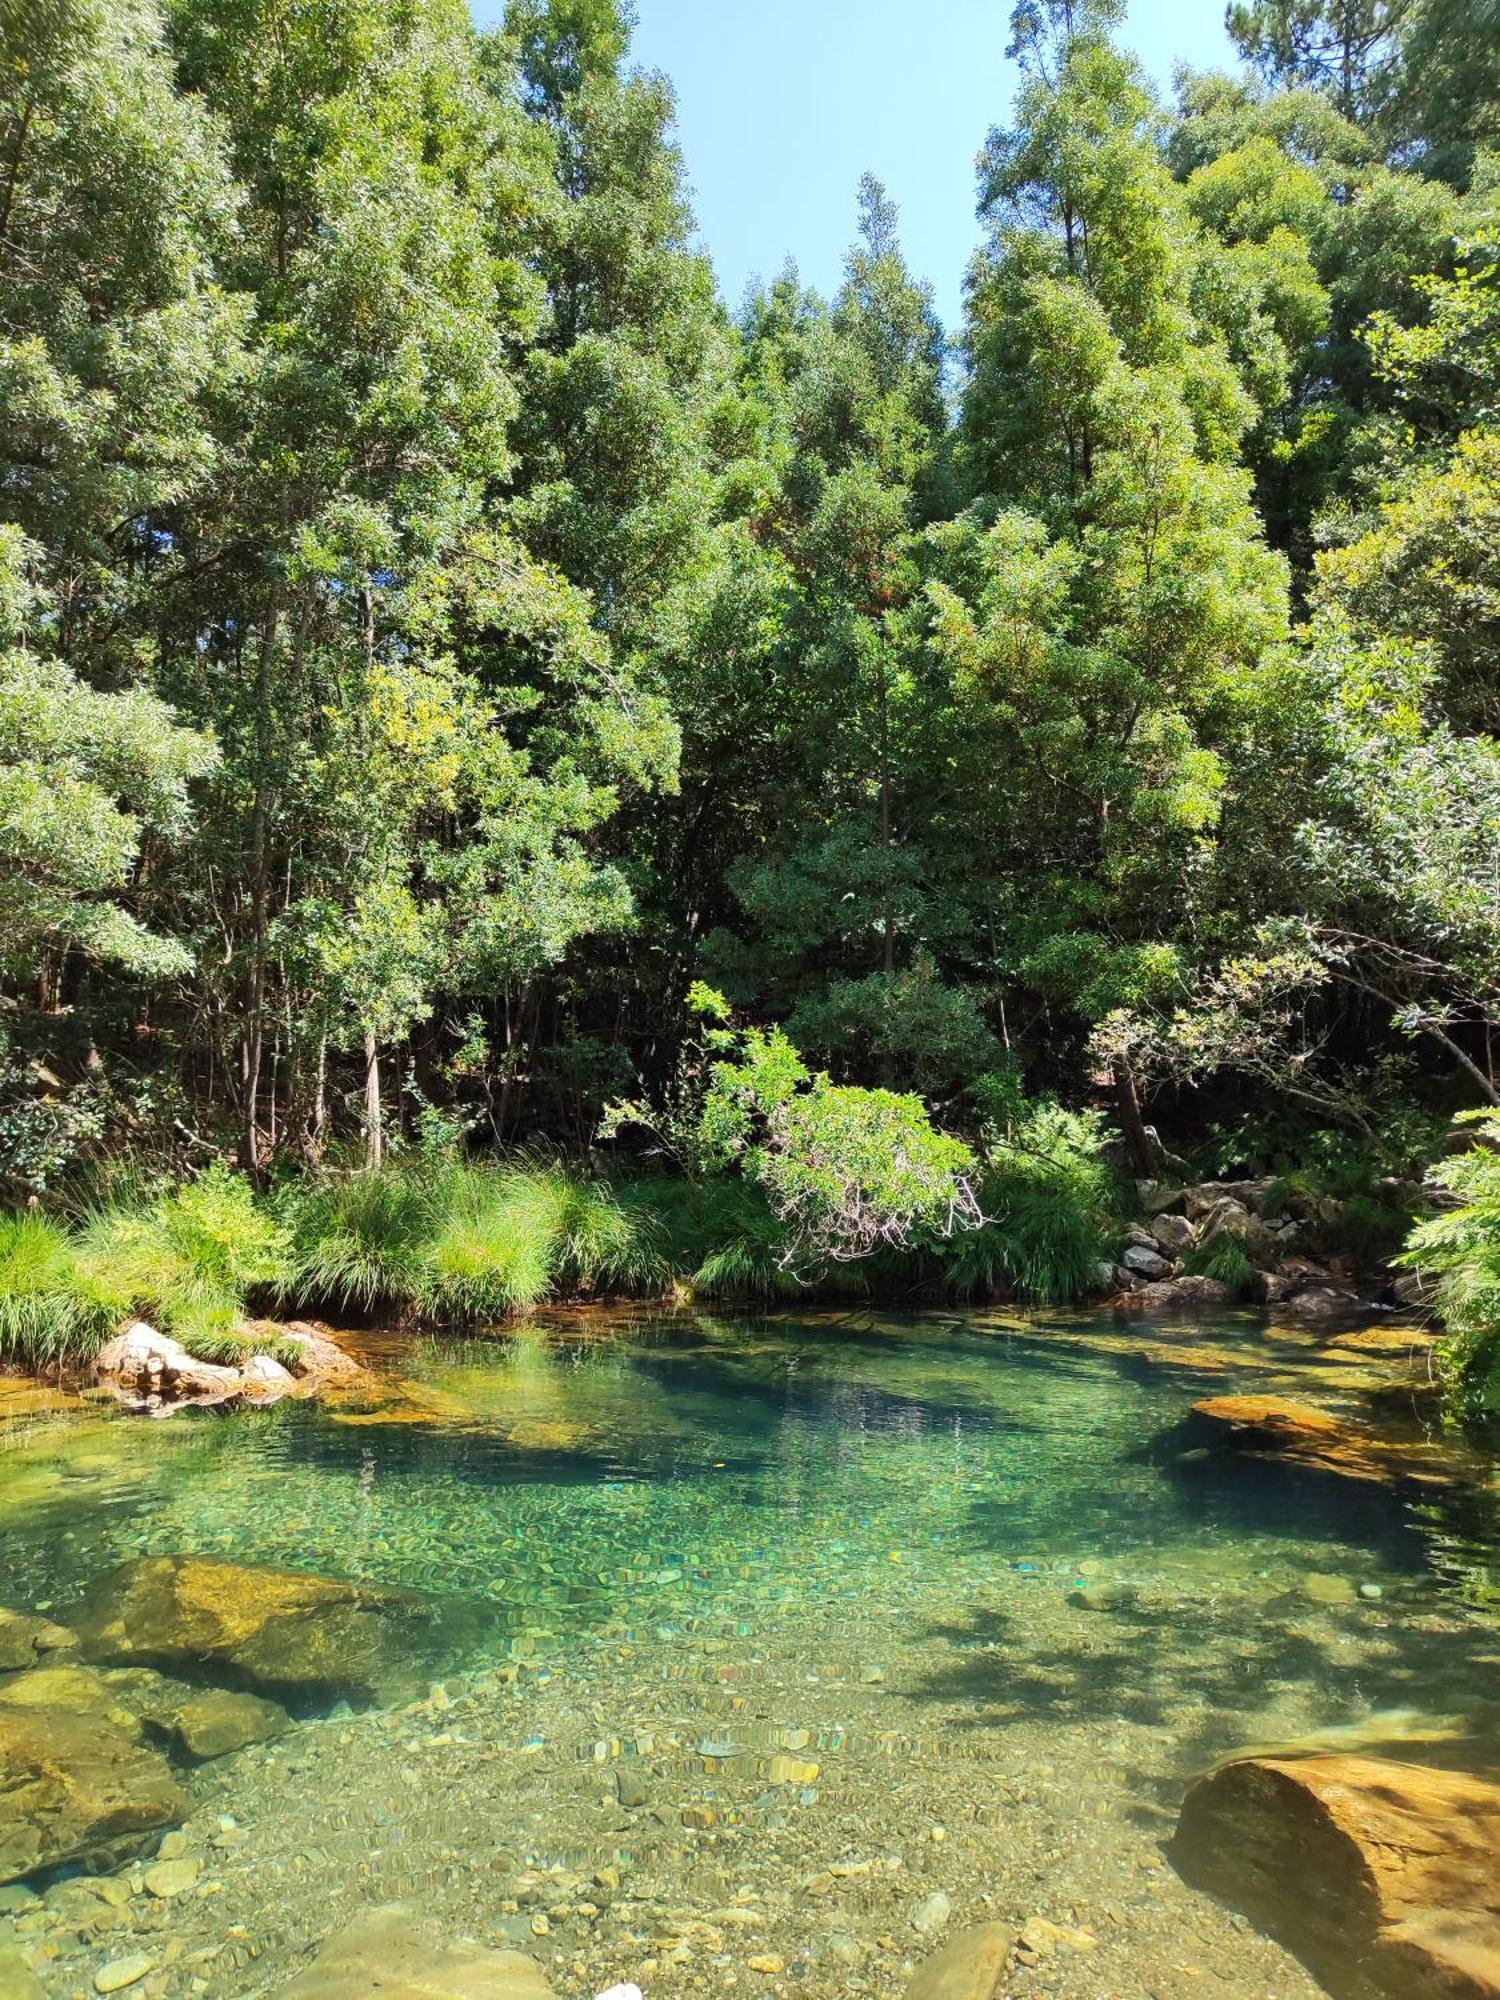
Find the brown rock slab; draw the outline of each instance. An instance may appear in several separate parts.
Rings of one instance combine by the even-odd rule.
[[[0,1881],[18,1880],[34,1872],[104,1847],[121,1837],[172,1824],[188,1813],[189,1803],[176,1784],[165,1760],[104,1716],[0,1705]]]
[[[907,1987],[905,2000],[997,2000],[1002,1993],[1005,1970],[1017,1936],[1013,1929],[997,1921],[976,1926],[959,1933],[920,1965]]]
[[[1238,1395],[1205,1399],[1193,1405],[1193,1416],[1200,1430],[1207,1428],[1216,1447],[1245,1455],[1280,1458],[1307,1468],[1375,1485],[1405,1479],[1441,1480],[1448,1476],[1442,1455],[1426,1446],[1401,1444],[1374,1437],[1319,1408],[1277,1395]]]
[[[1320,1979],[1345,2000],[1491,2000],[1500,1995],[1500,1786],[1462,1772],[1372,1758],[1336,1756],[1237,1759],[1195,1782],[1186,1797],[1173,1843],[1173,1857],[1183,1877],[1246,1912],[1297,1952]]]
[[[341,1697],[362,1702],[395,1698],[422,1685],[425,1666],[455,1633],[443,1608],[424,1597],[301,1572],[239,1564],[211,1557],[186,1555],[135,1560],[108,1574],[95,1585],[74,1615],[82,1650],[89,1660],[224,1680],[279,1698],[307,1701]]]
[[[516,1952],[489,1950],[475,1944],[446,1942],[411,1910],[395,1904],[362,1913],[322,1947],[312,1964],[279,1992],[280,2000],[366,2000],[366,1995],[384,1995],[389,2000],[555,2000],[536,1962]]]

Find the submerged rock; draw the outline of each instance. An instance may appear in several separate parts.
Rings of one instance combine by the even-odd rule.
[[[1275,1395],[1246,1395],[1205,1399],[1193,1405],[1192,1421],[1218,1448],[1249,1456],[1279,1458],[1303,1467],[1367,1483],[1386,1483],[1403,1479],[1442,1481],[1447,1475],[1442,1457],[1428,1446],[1399,1444],[1371,1436],[1313,1406]]]
[[[175,1747],[192,1762],[204,1762],[226,1755],[252,1744],[272,1740],[286,1733],[292,1721],[281,1704],[247,1693],[213,1689],[189,1694],[175,1707],[166,1721]]]
[[[69,1629],[43,1617],[26,1615],[0,1608],[0,1673],[18,1671],[34,1667],[77,1645],[76,1635]]]
[[[1186,1797],[1173,1843],[1174,1860],[1185,1878],[1246,1912],[1301,1955],[1320,1979],[1342,1994],[1390,1996],[1392,2000],[1493,2000],[1500,1992],[1500,1786],[1460,1772],[1354,1756],[1239,1759],[1196,1781]]]
[[[377,1993],[391,2000],[553,2000],[552,1991],[534,1960],[512,1951],[493,1951],[469,1942],[447,1943],[409,1908],[394,1905],[363,1912],[323,1946],[312,1964],[279,1992],[282,2000],[366,2000]]]
[[[905,2000],[997,2000],[1002,1993],[1006,1967],[1015,1943],[1015,1931],[1000,1922],[990,1922],[963,1931],[920,1965],[906,1989]]]
[[[10,1881],[106,1847],[122,1838],[175,1823],[190,1809],[165,1760],[104,1716],[0,1705],[0,1881]]]
[[[417,1595],[299,1572],[244,1565],[202,1555],[142,1558],[109,1573],[93,1587],[75,1614],[81,1647],[89,1660],[141,1666],[229,1682],[293,1701],[380,1701],[398,1698],[425,1685],[425,1668],[453,1634],[451,1616],[433,1601]]]

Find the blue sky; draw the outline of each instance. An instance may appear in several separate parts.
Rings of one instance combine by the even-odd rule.
[[[753,275],[774,276],[790,253],[806,282],[826,292],[836,287],[854,227],[856,182],[866,169],[882,179],[901,209],[903,245],[915,273],[931,282],[945,324],[957,325],[962,274],[978,234],[974,219],[974,159],[989,127],[1007,115],[1016,76],[1004,57],[1011,0],[682,0],[639,0],[634,60],[668,75],[677,90],[679,132],[699,226],[727,301],[735,306]],[[1164,86],[1178,58],[1203,68],[1231,62],[1220,0],[1133,0],[1124,38]],[[479,20],[494,19],[502,0],[473,0]]]

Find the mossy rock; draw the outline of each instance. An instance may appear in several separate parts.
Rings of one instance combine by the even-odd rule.
[[[98,1581],[74,1615],[82,1652],[90,1661],[148,1667],[262,1693],[302,1709],[333,1701],[380,1702],[403,1698],[424,1686],[429,1666],[464,1635],[465,1618],[416,1593],[401,1592],[299,1572],[244,1565],[208,1556],[140,1558]]]
[[[165,1760],[107,1717],[55,1708],[0,1706],[0,1881],[14,1881],[71,1859],[114,1852],[126,1839],[179,1821],[190,1809]]]

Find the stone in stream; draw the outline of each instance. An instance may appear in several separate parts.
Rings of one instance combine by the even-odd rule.
[[[295,1703],[326,1702],[342,1697],[364,1702],[397,1700],[426,1687],[426,1666],[459,1636],[459,1625],[442,1606],[418,1594],[369,1586],[308,1573],[245,1565],[207,1556],[143,1557],[108,1574],[94,1586],[74,1615],[82,1650],[89,1660],[143,1666],[225,1681]]]
[[[1187,1274],[1147,1284],[1126,1295],[1121,1302],[1129,1311],[1160,1312],[1212,1309],[1230,1304],[1232,1297],[1229,1286],[1203,1274]]]
[[[180,1856],[160,1861],[145,1872],[143,1880],[146,1893],[164,1901],[186,1893],[197,1884],[201,1871],[201,1862],[193,1856]]]
[[[1185,1879],[1244,1911],[1300,1955],[1334,1992],[1399,2000],[1493,2000],[1500,1995],[1500,1785],[1462,1772],[1368,1757],[1332,1756],[1237,1758],[1195,1782],[1187,1794],[1172,1845],[1173,1859]]]
[[[51,1661],[54,1656],[76,1645],[76,1635],[67,1628],[41,1616],[31,1616],[0,1608],[0,1673],[23,1671]]]
[[[912,1926],[920,1935],[929,1936],[939,1931],[948,1923],[952,1910],[951,1898],[944,1891],[938,1890],[928,1895],[914,1910],[911,1917]]]
[[[366,2000],[377,1994],[393,2000],[555,2000],[536,1962],[514,1951],[494,1951],[469,1942],[447,1943],[409,1907],[390,1905],[365,1911],[323,1945],[311,1965],[278,1992],[278,2000]]]
[[[12,1945],[0,1943],[0,1995],[5,2000],[45,2000],[45,1991],[38,1977],[22,1956],[20,1950]]]
[[[172,1824],[186,1815],[190,1804],[177,1785],[165,1760],[104,1716],[0,1706],[0,1881],[16,1880],[56,1864],[113,1847],[124,1838]]]
[[[147,1953],[137,1953],[110,1962],[101,1967],[94,1975],[93,1986],[97,1993],[107,1995],[123,1991],[137,1984],[156,1968],[157,1958]]]
[[[615,1771],[615,1785],[618,1802],[625,1810],[637,1810],[648,1802],[649,1789],[642,1773],[627,1766],[622,1766]]]
[[[286,1732],[292,1721],[280,1704],[254,1695],[219,1689],[207,1689],[189,1694],[177,1704],[166,1720],[173,1744],[189,1761],[204,1762],[226,1755],[249,1745],[275,1739]]]
[[[991,1922],[962,1931],[919,1967],[907,1987],[905,2000],[1000,2000],[1006,1969],[1015,1941],[1015,1931],[1000,1922]]]

